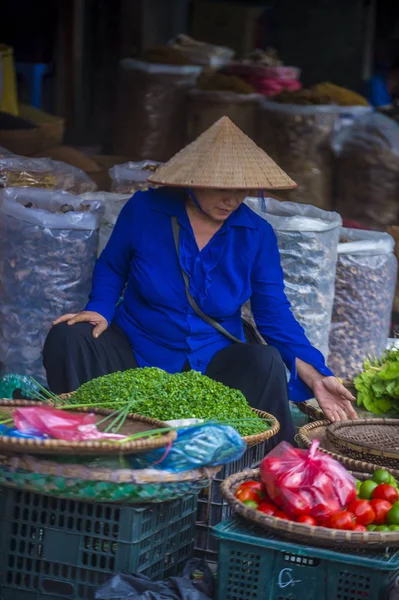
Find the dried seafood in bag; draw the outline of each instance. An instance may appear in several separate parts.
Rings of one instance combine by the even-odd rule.
[[[369,357],[379,358],[386,347],[390,329],[391,313],[395,289],[397,269],[397,261],[394,255],[394,240],[386,233],[342,228],[341,233],[341,242],[338,247],[338,255],[335,288],[335,294],[330,335],[328,364],[337,376],[349,380],[361,372],[364,361]]]
[[[259,215],[270,223],[276,233],[284,275],[285,291],[292,308],[293,314],[304,329],[309,340],[326,358],[328,350],[328,339],[334,295],[334,284],[339,234],[342,221],[338,214],[321,210],[311,206],[277,201],[271,198],[262,199],[256,198],[246,198],[246,204]]]
[[[99,235],[99,243],[98,254],[100,254],[107,244],[111,235],[121,210],[126,203],[131,198],[131,194],[122,194],[103,192],[94,192],[94,193],[81,194],[81,201],[98,201],[102,203],[104,207],[103,217],[102,217]]]
[[[86,201],[62,191],[54,191],[32,188],[13,188],[0,191],[0,376],[9,373],[19,373],[32,376],[45,384],[45,377],[42,365],[42,347],[53,320],[63,313],[80,311],[86,303],[91,287],[92,273],[97,255],[98,235],[102,210],[102,203]]]
[[[137,162],[128,162],[120,165],[116,165],[109,170],[109,175],[112,181],[111,187],[111,191],[120,194],[133,194],[137,191],[144,191],[151,187],[147,180],[149,176],[157,170],[162,164],[161,162],[147,160]]]

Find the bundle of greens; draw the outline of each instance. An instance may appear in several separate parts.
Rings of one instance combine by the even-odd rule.
[[[355,386],[358,393],[357,401],[359,406],[364,406],[366,410],[376,414],[383,414],[388,412],[399,413],[399,351],[395,349],[390,349],[385,352],[380,359],[376,360],[369,359],[365,361],[364,370],[355,380]]]
[[[243,436],[261,433],[269,428],[268,423],[255,415],[249,406],[243,394],[209,378],[196,371],[190,371],[172,375],[158,368],[144,368],[110,374],[91,381],[81,386],[68,401],[68,405],[105,407],[116,411],[127,409],[131,412],[164,421],[192,418],[215,420],[231,425]]]

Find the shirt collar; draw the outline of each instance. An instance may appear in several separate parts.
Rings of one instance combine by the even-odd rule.
[[[150,191],[154,198],[154,202],[151,203],[151,208],[159,212],[172,216],[180,217],[186,214],[184,204],[184,200],[186,192],[185,189],[173,188],[160,188]],[[226,221],[229,226],[238,227],[244,227],[254,229],[259,229],[256,216],[246,205],[242,204],[230,216]]]

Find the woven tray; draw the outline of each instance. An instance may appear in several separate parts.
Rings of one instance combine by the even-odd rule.
[[[150,475],[131,470],[112,471],[113,479],[103,480],[94,478],[87,468],[87,478],[83,478],[83,473],[78,477],[66,477],[62,475],[46,474],[44,469],[40,472],[33,472],[22,469],[15,470],[12,468],[0,465],[0,485],[57,497],[94,502],[156,503],[172,500],[187,495],[196,495],[203,489],[210,486],[212,479],[219,470],[219,467],[193,470],[176,474],[157,471]]]
[[[269,429],[259,434],[248,436],[244,436],[243,439],[248,447],[252,447],[253,446],[261,443],[273,437],[278,433],[280,429],[280,425],[277,419],[269,413],[255,409],[252,409],[253,412],[262,419],[268,421]],[[73,397],[74,393],[70,393],[61,395],[60,398],[67,399]],[[1,451],[1,445],[0,448]]]
[[[235,498],[234,494],[239,485],[250,479],[260,480],[260,470],[255,470],[248,470],[231,476],[222,483],[222,494],[234,512],[244,519],[253,523],[262,528],[279,536],[302,544],[308,543],[314,546],[348,548],[358,548],[366,546],[376,548],[399,547],[399,532],[355,532],[316,527],[285,520],[265,514],[250,508]]]
[[[318,421],[304,426],[298,430],[298,436],[300,444],[305,448],[309,448],[313,440],[318,439],[320,443],[319,450],[331,456],[350,470],[365,473],[374,473],[376,470],[386,466],[378,462],[370,463],[363,460],[358,460],[337,451],[335,447],[327,436],[327,427],[331,425],[329,421]],[[397,479],[399,479],[399,470],[389,467],[387,470]]]
[[[89,455],[124,454],[131,454],[148,451],[157,448],[161,448],[174,441],[177,436],[176,431],[170,431],[156,437],[138,439],[125,443],[105,441],[95,441],[75,442],[51,439],[45,440],[16,438],[0,436],[0,450],[4,453],[55,454]],[[166,423],[150,418],[132,414],[128,416],[127,420],[120,430],[121,434],[129,435],[150,430],[168,427]],[[45,405],[43,403],[29,401],[0,399],[1,412],[11,416],[16,408],[21,407]],[[98,422],[105,416],[112,414],[111,410],[93,408],[89,409],[77,409],[68,413],[93,413],[98,416]]]
[[[364,419],[356,421],[348,421],[333,423],[327,427],[327,437],[334,446],[338,452],[352,458],[369,462],[376,462],[384,466],[399,469],[399,419],[373,418],[375,419]]]

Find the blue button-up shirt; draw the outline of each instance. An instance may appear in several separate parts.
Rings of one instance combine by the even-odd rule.
[[[185,192],[177,189],[161,188],[137,193],[123,208],[108,244],[98,260],[94,271],[92,292],[86,310],[96,311],[105,317],[109,323],[113,321],[127,334],[139,366],[155,366],[172,373],[181,371],[187,360],[193,369],[203,372],[214,355],[232,342],[200,318],[189,305],[174,243],[171,216],[177,216],[180,226],[180,262],[190,281],[190,291],[203,312],[219,322],[233,335],[244,340],[241,312],[242,305],[250,299],[255,322],[266,342],[279,350],[291,374],[289,386],[291,400],[301,401],[311,397],[311,392],[297,377],[295,359],[299,358],[312,365],[324,375],[331,375],[324,362],[322,354],[311,345],[292,313],[284,291],[283,277],[276,237],[271,226],[245,205],[241,205],[227,220],[206,246],[200,252],[184,204]],[[118,302],[124,289],[123,302]]]

